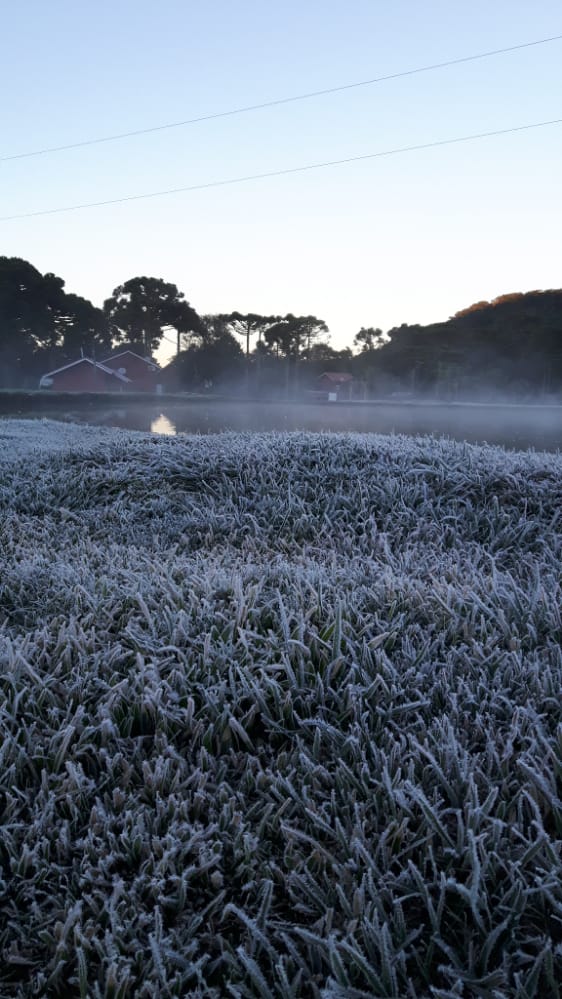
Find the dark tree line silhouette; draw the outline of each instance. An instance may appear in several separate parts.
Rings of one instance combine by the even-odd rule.
[[[176,285],[155,277],[135,277],[116,287],[101,309],[79,296],[66,291],[64,280],[51,273],[42,274],[28,262],[18,258],[0,257],[0,387],[36,387],[42,374],[84,356],[100,360],[120,344],[127,344],[144,356],[154,355],[165,338],[176,346],[176,354],[164,372],[163,382],[170,391],[210,389],[277,398],[293,397],[312,389],[322,372],[344,372],[353,375],[353,393],[356,398],[423,396],[452,399],[498,396],[521,399],[562,397],[562,289],[509,294],[459,311],[447,321],[426,326],[403,324],[384,333],[380,328],[363,327],[354,335],[352,346],[337,350],[330,345],[327,323],[315,316],[273,315],[234,312],[200,316]]]

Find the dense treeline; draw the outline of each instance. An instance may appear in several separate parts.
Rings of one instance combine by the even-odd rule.
[[[479,392],[488,395],[492,392],[524,398],[538,396],[556,396],[562,393],[562,289],[503,295],[490,302],[479,302],[457,313],[447,322],[425,326],[405,326],[389,331],[389,341],[373,356],[373,384],[393,378],[414,392],[455,398],[472,397]]]
[[[446,322],[426,326],[404,325],[385,332],[375,327],[363,327],[353,338],[353,346],[338,350],[330,346],[327,323],[315,316],[240,314],[199,315],[176,285],[153,277],[136,277],[116,287],[101,309],[80,296],[66,292],[63,280],[52,273],[43,274],[23,259],[0,257],[0,387],[35,387],[41,375],[85,355],[101,361],[119,344],[127,344],[146,356],[154,354],[165,339],[176,346],[176,355],[162,378],[170,391],[210,389],[278,398],[298,396],[315,388],[318,376],[324,372],[348,373],[354,377],[350,390],[355,398],[419,395],[450,399],[502,396],[520,399],[559,398],[562,394],[562,289],[505,295],[490,302],[479,302],[455,314]]]

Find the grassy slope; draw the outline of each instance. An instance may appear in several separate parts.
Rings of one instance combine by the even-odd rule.
[[[47,423],[0,423],[0,809],[0,995],[5,996],[408,996],[555,997],[562,976],[562,805],[561,459],[421,439],[300,434],[169,439]]]

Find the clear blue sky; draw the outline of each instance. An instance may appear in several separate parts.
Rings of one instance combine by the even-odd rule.
[[[238,311],[314,313],[329,323],[334,347],[349,344],[361,326],[440,321],[471,302],[511,291],[561,286],[561,175],[562,125],[527,132],[233,186],[71,213],[0,223],[0,254],[19,256],[66,279],[67,289],[101,304],[117,284],[143,273],[176,282],[198,312]],[[141,128],[400,71],[562,33],[560,0],[423,0],[285,0],[276,4],[260,0],[159,0],[98,0],[94,2],[22,0],[4,6],[0,44],[1,156]],[[0,163],[0,216],[223,179],[562,117],[562,41],[547,45],[298,103],[96,146]]]

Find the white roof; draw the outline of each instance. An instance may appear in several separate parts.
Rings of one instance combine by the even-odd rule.
[[[130,383],[131,380],[116,370],[106,367],[103,363],[94,361],[88,358],[81,358],[76,361],[70,363],[43,375],[40,381],[40,387],[42,387],[45,381],[60,373],[73,367],[85,363],[90,364],[104,372],[113,376],[125,383]]]
[[[111,355],[105,358],[103,363],[115,360],[128,354],[139,359],[156,370],[160,367],[155,361],[150,358],[143,357],[134,351],[127,349],[125,350]]]

